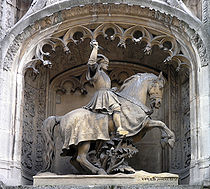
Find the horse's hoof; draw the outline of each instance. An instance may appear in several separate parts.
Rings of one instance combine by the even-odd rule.
[[[168,139],[168,143],[171,148],[175,147],[174,146],[175,140],[173,139]]]
[[[107,174],[104,169],[100,169],[97,173],[99,174],[97,175],[107,175]]]

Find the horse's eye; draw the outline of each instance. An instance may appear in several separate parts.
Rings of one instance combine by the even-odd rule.
[[[163,89],[163,85],[159,85],[159,89]]]

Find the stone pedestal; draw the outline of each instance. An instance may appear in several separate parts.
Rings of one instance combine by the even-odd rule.
[[[90,186],[110,185],[127,185],[144,184],[173,185],[178,185],[178,175],[174,174],[166,173],[162,173],[158,174],[148,173],[144,171],[139,171],[134,174],[127,174],[105,175],[58,175],[50,173],[44,173],[33,177],[34,179],[34,186],[55,185],[59,185],[80,186],[85,186],[92,185]]]

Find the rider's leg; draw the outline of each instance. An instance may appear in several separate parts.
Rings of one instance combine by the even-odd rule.
[[[120,106],[116,106],[114,109],[113,114],[113,119],[115,126],[117,129],[117,133],[121,134],[119,135],[124,135],[128,134],[128,131],[124,130],[122,127],[121,123],[120,110],[121,112]]]

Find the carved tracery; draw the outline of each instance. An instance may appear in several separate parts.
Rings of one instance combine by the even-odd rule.
[[[27,69],[32,69],[35,74],[38,74],[39,72],[36,68],[36,64],[39,62],[41,62],[44,66],[51,67],[52,65],[48,58],[50,55],[50,53],[48,52],[44,52],[43,50],[43,46],[45,45],[49,45],[51,46],[51,50],[54,51],[57,46],[62,46],[65,52],[68,53],[69,53],[69,49],[62,39],[54,37],[48,37],[50,38],[46,38],[40,41],[35,48],[35,54],[33,59],[27,63],[26,68]]]
[[[102,35],[106,39],[112,41],[119,37],[119,43],[116,45],[119,47],[126,48],[127,40],[131,39],[134,44],[142,44],[145,55],[151,55],[153,46],[158,46],[160,50],[167,54],[166,58],[163,62],[163,64],[172,64],[179,71],[181,66],[184,65],[190,68],[190,63],[189,58],[182,54],[179,44],[173,36],[166,35],[159,32],[148,29],[139,25],[127,25],[123,27],[119,24],[109,23],[103,23],[105,24],[100,24],[93,28],[84,25],[72,27],[67,30],[64,35],[57,33],[50,37],[45,39],[41,40],[36,47],[35,54],[34,58],[29,62],[27,68],[32,68],[36,74],[39,71],[35,68],[37,62],[41,62],[45,66],[51,67],[53,63],[48,58],[58,45],[63,48],[64,52],[68,53],[70,52],[69,47],[70,43],[78,44],[82,42],[86,39],[94,40],[95,39]],[[51,52],[44,52],[42,48],[46,45],[51,45]]]

